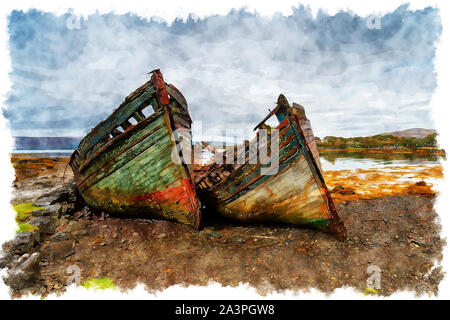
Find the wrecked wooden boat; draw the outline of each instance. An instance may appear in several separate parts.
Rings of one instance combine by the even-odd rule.
[[[290,106],[286,98],[281,94],[278,99],[277,106],[263,121],[256,126],[257,136],[252,143],[247,142],[241,152],[234,151],[234,159],[243,159],[241,164],[225,160],[210,165],[208,172],[201,172],[200,176],[196,177],[196,184],[201,202],[210,210],[230,219],[246,222],[277,222],[311,226],[331,233],[338,239],[343,241],[346,237],[346,232],[323,178],[318,162],[318,152],[313,137],[308,142],[302,129],[302,121],[307,118],[304,114],[304,109],[297,106]],[[278,142],[266,159],[255,161],[255,154],[259,154],[264,146],[268,149],[272,139],[277,136]],[[262,169],[274,151],[278,151],[277,164],[270,163],[268,167]],[[279,124],[274,128],[268,126],[265,122],[275,115]],[[266,135],[266,139],[259,139],[264,130],[272,131],[277,128],[277,135]],[[258,151],[252,150],[252,145],[256,145]],[[315,157],[312,152],[317,153]]]
[[[299,126],[305,138],[308,147],[320,171],[322,171],[319,153],[318,150],[314,134],[309,120],[306,116],[304,107],[299,104],[294,102],[292,105],[292,111],[296,116]]]
[[[179,132],[190,132],[191,120],[185,98],[175,86],[165,83],[160,70],[154,70],[150,80],[130,94],[118,108],[105,120],[100,123],[84,138],[71,156],[69,163],[74,173],[76,183],[81,195],[90,206],[102,211],[121,214],[150,215],[183,223],[198,229],[200,222],[200,205],[194,189],[193,172],[188,160],[183,159],[183,153],[179,145]]]

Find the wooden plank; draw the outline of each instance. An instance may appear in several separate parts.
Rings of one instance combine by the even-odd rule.
[[[274,219],[279,219],[286,220],[292,215],[297,216],[294,220],[298,218],[323,219],[327,219],[331,217],[327,212],[321,190],[315,181],[310,171],[304,155],[278,174],[268,179],[265,183],[260,185],[234,201],[226,205],[227,211],[241,212],[246,211],[250,217],[252,213],[257,213],[262,212],[276,216]]]
[[[172,183],[181,179],[182,177],[181,171],[179,165],[175,164],[172,162],[167,160],[162,163],[156,167],[149,167],[152,169],[144,170],[145,173],[141,173],[137,176],[136,180],[140,180],[134,184],[135,186],[133,189],[135,194],[144,193],[152,191],[159,191],[165,188]],[[146,190],[141,187],[142,185]]]
[[[224,183],[229,183],[229,181],[233,181],[230,183],[236,183],[252,170],[258,169],[261,165],[260,161],[258,164],[254,164],[254,162],[257,162],[257,158],[249,158],[250,154],[250,149],[245,149],[245,163],[243,164],[237,169],[232,172],[225,181]],[[280,131],[279,135],[280,143],[279,150],[282,150],[286,144],[286,140],[292,141],[293,131],[287,126]],[[222,184],[217,184],[216,187],[218,188],[222,188]],[[269,137],[269,142],[270,144],[270,135]],[[270,150],[267,151],[270,152]]]
[[[164,138],[164,132],[160,132],[165,127],[158,127],[152,130],[160,129],[152,134],[146,135],[136,140],[132,143],[127,145],[118,152],[112,153],[116,150],[112,150],[96,163],[91,166],[87,167],[86,174],[82,174],[82,180],[77,183],[79,187],[84,181],[90,177],[100,174],[101,171],[106,172],[118,162],[122,162],[130,159],[126,159],[140,150],[143,150],[143,148],[150,147],[160,142],[160,140]],[[134,151],[128,153],[128,150],[133,149],[134,147]]]
[[[252,198],[246,194],[240,198],[245,199],[247,199],[249,207],[251,207],[250,203],[263,207],[271,205],[271,204],[304,192],[304,190],[311,182],[312,178],[303,155],[288,166],[283,168],[276,176],[269,177],[265,182],[261,184],[261,188],[265,194],[269,195],[268,197],[262,196],[258,198]],[[290,173],[290,175],[286,175],[286,171]],[[258,197],[255,193],[253,197]],[[259,188],[257,186],[253,189]]]
[[[174,85],[170,84],[165,86],[168,94],[176,100],[185,111],[188,111],[188,106],[186,100],[182,94]]]
[[[151,86],[148,90],[144,91],[140,96],[120,107],[115,111],[105,120],[99,123],[80,143],[79,151],[83,154],[86,154],[92,147],[103,139],[107,135],[116,127],[126,120],[138,109],[144,106],[148,101],[155,93],[155,89]]]
[[[112,173],[128,163],[133,159],[149,149],[154,154],[146,153],[152,156],[151,160],[155,160],[159,155],[159,150],[167,146],[170,141],[170,136],[166,136],[161,140],[152,138],[152,137],[146,138],[152,140],[148,143],[145,143],[146,140],[140,143],[134,148],[127,150],[125,154],[111,162],[107,163],[101,170],[92,174],[80,183],[79,186],[81,192],[85,189],[101,180]]]
[[[142,121],[146,118],[144,114],[139,110],[135,111],[132,115],[138,122]]]
[[[113,146],[99,150],[99,154],[92,158],[87,162],[80,166],[79,171],[84,177],[91,174],[99,168],[103,166],[112,159],[127,149],[149,137],[153,136],[153,139],[157,138],[161,138],[160,135],[159,130],[163,129],[166,133],[165,125],[161,113],[160,116],[152,119],[146,119],[153,121],[137,124],[140,126],[134,134],[126,136],[119,140]]]
[[[181,117],[178,115],[174,115],[173,119],[174,119],[175,124],[177,127],[181,126],[181,127],[189,129],[190,127],[190,123],[186,121],[183,117]]]
[[[151,193],[140,196],[117,196],[113,198],[107,198],[102,190],[95,190],[95,188],[90,189],[91,193],[87,195],[88,201],[94,203],[97,208],[110,212],[133,214],[150,213],[161,218],[173,220],[193,226],[197,228],[198,222],[197,217],[189,206],[190,202],[188,193],[185,192],[186,184],[183,182],[175,186],[156,193]]]
[[[257,174],[253,173],[248,179],[242,180],[246,184],[241,184],[238,186],[233,186],[232,191],[223,192],[217,191],[218,199],[222,202],[226,201],[229,202],[245,193],[251,189],[262,183],[270,177],[270,175],[265,175]],[[279,168],[282,168],[290,164],[290,159],[293,159],[297,157],[301,154],[298,146],[295,148],[290,150],[288,154],[282,159],[278,165]],[[254,183],[258,181],[257,185]]]
[[[131,166],[124,167],[115,172],[91,187],[92,189],[94,187],[101,190],[108,189],[110,193],[113,197],[130,196],[135,196],[163,190],[174,184],[178,184],[182,177],[181,173],[179,172],[180,168],[175,165],[172,165],[162,170],[157,170],[157,175],[161,177],[156,180],[154,176],[150,176],[152,169],[144,169],[137,172],[132,169],[134,167],[141,164],[142,159],[133,159]],[[135,175],[129,174],[132,172],[136,173]]]
[[[231,181],[232,182],[223,187],[220,185],[216,188],[224,191],[218,191],[219,193],[226,192],[233,193],[237,189],[239,189],[250,180],[260,175],[261,173],[260,169],[262,165],[261,163],[257,164],[251,164],[247,163],[236,170],[238,174],[231,175],[227,178],[227,182]],[[279,161],[285,157],[290,151],[298,145],[296,141],[292,137],[286,137],[286,144],[282,143],[280,146],[282,150],[279,150],[279,158],[276,160]]]
[[[127,139],[132,136],[139,133],[142,129],[153,122],[158,120],[162,113],[155,113],[148,118],[142,121],[128,130],[122,135],[113,138],[109,140],[105,143],[101,145],[99,143],[95,146],[86,154],[87,158],[83,161],[78,170],[81,172],[86,167],[90,166],[90,163],[103,154],[107,152],[107,150],[113,149],[125,139]]]

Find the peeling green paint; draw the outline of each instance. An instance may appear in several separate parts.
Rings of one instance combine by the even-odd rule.
[[[305,224],[309,224],[311,226],[319,229],[323,228],[327,228],[330,224],[330,219],[325,219],[321,218],[323,219],[310,219],[310,220],[305,222]]]

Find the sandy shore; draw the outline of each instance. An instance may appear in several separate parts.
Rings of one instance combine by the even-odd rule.
[[[162,289],[175,284],[190,285],[206,285],[211,281],[233,286],[247,282],[256,287],[261,294],[288,289],[301,290],[316,288],[326,292],[345,286],[351,286],[363,294],[366,289],[369,275],[366,269],[371,265],[379,266],[381,273],[381,287],[377,294],[389,295],[399,290],[412,290],[419,294],[436,294],[443,275],[439,267],[434,267],[434,261],[441,261],[444,242],[440,237],[440,226],[435,223],[436,214],[433,208],[435,192],[431,184],[404,181],[400,183],[388,183],[390,173],[360,172],[360,179],[355,179],[353,172],[336,171],[323,173],[337,203],[338,210],[348,230],[348,240],[340,243],[325,233],[299,227],[275,225],[240,225],[208,218],[203,230],[197,232],[186,226],[166,221],[95,215],[79,220],[86,224],[87,234],[76,241],[73,255],[51,262],[41,262],[41,277],[39,287],[32,292],[43,295],[56,291],[63,292],[67,281],[66,267],[75,264],[81,269],[81,281],[97,278],[109,278],[121,288],[132,288],[139,282],[145,283],[149,291]],[[13,204],[31,202],[41,195],[62,185],[62,178],[67,159],[12,158],[17,174]],[[389,188],[377,186],[369,188],[367,181],[374,181],[377,173],[379,182],[395,187]],[[71,180],[70,167],[66,172],[65,181]],[[411,173],[424,174],[414,169]],[[443,172],[434,172],[438,177]]]

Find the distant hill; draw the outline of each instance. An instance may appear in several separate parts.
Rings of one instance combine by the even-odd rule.
[[[364,148],[368,149],[381,148],[404,148],[414,150],[421,148],[433,149],[438,148],[436,137],[436,130],[431,129],[414,128],[405,130],[393,132],[389,132],[371,136],[361,137],[353,137],[349,138],[328,136],[321,140],[316,139],[316,143],[319,148],[326,149],[326,148],[333,149]]]
[[[407,138],[412,138],[412,137],[421,139],[426,137],[427,135],[432,134],[437,132],[437,131],[433,129],[415,128],[410,128],[412,129],[408,129],[399,131],[390,132],[386,133],[382,133],[382,135],[391,135],[396,136],[400,138],[404,137]]]
[[[77,137],[14,137],[14,149],[17,150],[72,150],[76,149],[81,139]]]
[[[15,146],[14,147],[15,150],[75,150],[82,138],[80,137],[14,137]],[[399,131],[383,133],[380,135],[392,135],[401,138],[413,138],[411,137],[422,139],[429,135],[437,131],[433,129],[415,128],[408,129]],[[222,145],[220,142],[214,141],[209,141],[210,144],[215,146]],[[331,138],[336,138],[334,137],[325,137],[321,142],[325,142]]]

